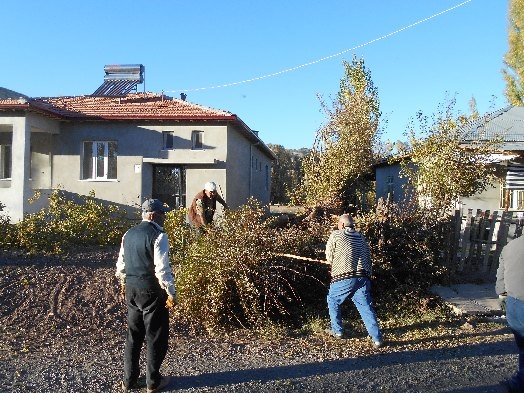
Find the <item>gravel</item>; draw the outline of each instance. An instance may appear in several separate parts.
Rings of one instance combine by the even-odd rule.
[[[498,381],[508,378],[517,368],[517,350],[509,330],[503,321],[474,320],[467,323],[420,325],[401,329],[384,326],[388,345],[376,350],[361,331],[346,340],[338,340],[322,333],[267,339],[249,331],[238,331],[219,337],[210,337],[190,331],[173,315],[171,321],[170,347],[162,368],[163,374],[173,377],[165,392],[346,392],[378,391],[391,392],[504,392]],[[119,391],[121,375],[125,327],[125,307],[120,301],[114,271],[117,249],[111,247],[94,250],[82,250],[58,257],[27,257],[20,253],[0,253],[0,392],[106,392]]]

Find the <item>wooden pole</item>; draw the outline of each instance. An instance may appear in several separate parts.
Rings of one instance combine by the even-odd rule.
[[[327,261],[323,260],[315,259],[301,256],[290,254],[280,253],[276,253],[272,255],[279,256],[280,256],[293,259],[302,260],[313,262],[316,262],[330,265],[329,264]]]

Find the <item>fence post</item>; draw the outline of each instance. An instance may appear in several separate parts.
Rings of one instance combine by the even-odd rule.
[[[488,272],[489,270],[489,262],[491,251],[491,247],[494,242],[492,240],[495,226],[497,221],[498,211],[494,211],[491,217],[489,229],[487,236],[485,250],[485,254],[484,254],[482,271],[484,272]]]
[[[457,270],[457,261],[459,260],[458,253],[460,241],[460,236],[462,220],[460,210],[455,210],[455,212],[452,223],[453,223],[452,227],[453,231],[450,231],[451,240],[450,243],[450,266],[452,267],[453,271]]]
[[[464,233],[463,233],[460,252],[461,253],[460,258],[459,264],[457,269],[459,272],[463,270],[466,261],[469,256],[470,252],[471,242],[471,232],[473,221],[472,209],[468,209],[468,214],[466,218]]]
[[[481,250],[481,245],[480,241],[481,237],[481,230],[483,223],[483,215],[481,209],[477,209],[476,215],[474,221],[472,225],[471,233],[471,237],[470,256],[469,261],[471,265],[476,264],[478,260],[480,252],[479,247]]]
[[[496,247],[494,254],[493,259],[491,266],[491,272],[495,272],[498,267],[499,258],[503,247],[507,244],[508,240],[508,235],[509,229],[512,219],[513,212],[505,211],[502,214],[499,229],[497,236]]]

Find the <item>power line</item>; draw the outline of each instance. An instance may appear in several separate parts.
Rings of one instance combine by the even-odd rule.
[[[184,92],[190,92],[214,89],[229,87],[265,79],[298,70],[342,55],[346,53],[372,44],[390,37],[428,21],[465,5],[474,0],[467,0],[445,10],[401,28],[394,31],[353,47],[331,55],[309,62],[296,66],[272,73],[235,82],[212,86],[196,88],[172,90],[164,90],[165,93]]]

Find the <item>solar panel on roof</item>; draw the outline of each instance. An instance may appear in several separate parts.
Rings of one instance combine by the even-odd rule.
[[[130,65],[108,65],[104,66],[105,75],[103,84],[91,95],[93,96],[125,96],[132,91],[136,91],[137,85],[144,82],[145,67],[140,64]]]

